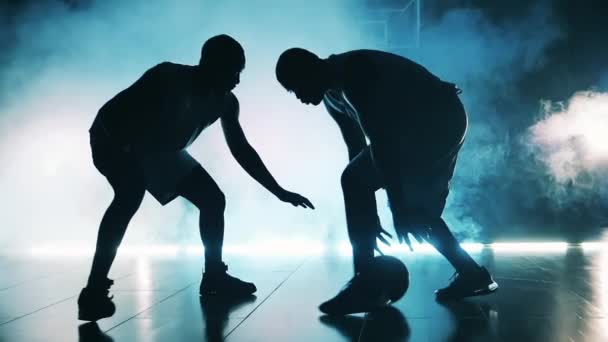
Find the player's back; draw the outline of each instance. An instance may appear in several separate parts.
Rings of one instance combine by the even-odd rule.
[[[403,99],[414,101],[422,96],[433,94],[442,83],[441,79],[432,73],[423,66],[405,57],[385,51],[360,49],[362,50],[354,50],[343,54],[337,55],[343,62],[346,67],[349,74],[358,76],[358,82],[364,83],[369,85],[373,84],[374,88],[369,90],[384,94],[384,96],[393,95]]]
[[[358,103],[364,110],[359,113],[361,125],[371,134],[370,139],[374,136],[389,136],[398,137],[407,143],[416,142],[424,142],[430,139],[439,145],[438,136],[446,140],[445,144],[451,145],[460,141],[465,132],[467,123],[466,114],[456,94],[456,89],[453,84],[445,82],[421,65],[400,55],[374,50],[356,50],[335,56],[341,57],[350,82],[357,89],[353,89],[355,108]]]
[[[116,95],[101,107],[91,127],[91,131],[102,129],[113,138],[122,141],[128,141],[131,135],[154,135],[165,126],[170,118],[166,113],[170,113],[176,99],[190,87],[189,83],[192,78],[191,66],[176,64],[168,62],[163,62],[149,69],[133,84]]]

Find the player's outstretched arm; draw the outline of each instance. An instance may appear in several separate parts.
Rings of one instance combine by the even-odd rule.
[[[232,154],[244,170],[253,178],[282,201],[290,203],[295,206],[307,207],[314,209],[313,204],[306,198],[296,193],[291,192],[284,189],[279,185],[266,167],[256,151],[248,142],[240,124],[238,119],[239,115],[239,106],[237,98],[231,93],[227,97],[225,105],[221,118],[222,129],[229,148]]]

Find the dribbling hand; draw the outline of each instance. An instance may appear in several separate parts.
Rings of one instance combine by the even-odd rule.
[[[390,241],[387,239],[392,239],[393,237],[392,235],[385,230],[384,230],[380,224],[376,227],[376,239],[379,240],[384,244],[390,247],[391,245]],[[379,254],[384,255],[384,253],[383,253],[378,245],[377,240],[375,244],[375,249]]]
[[[300,206],[304,208],[308,208],[315,209],[314,205],[306,198],[302,195],[285,190],[276,196],[282,201],[285,202],[290,203],[294,206]]]
[[[409,236],[410,233],[419,243],[423,243],[423,239],[428,239],[428,229],[424,225],[420,224],[408,223],[410,224],[404,224],[396,225],[395,228],[396,233],[399,243],[405,242],[405,243],[409,248],[411,252],[413,249]]]

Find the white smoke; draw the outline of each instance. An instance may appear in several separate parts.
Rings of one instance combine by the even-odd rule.
[[[608,93],[604,93],[592,91],[584,91],[574,94],[566,103],[546,101],[542,103],[544,118],[530,128],[530,142],[536,146],[539,158],[544,163],[558,183],[576,182],[582,173],[594,174],[600,172],[608,167]]]
[[[322,56],[367,45],[366,35],[359,19],[352,16],[357,6],[316,0],[292,4],[278,0],[252,1],[185,0],[180,2],[135,0],[131,1],[94,1],[83,9],[73,10],[60,1],[32,2],[13,20],[14,26],[0,21],[0,30],[13,33],[13,49],[6,53],[7,64],[0,66],[0,184],[3,205],[0,213],[0,248],[71,242],[93,245],[99,222],[112,197],[112,189],[92,165],[87,131],[99,107],[116,93],[131,84],[147,69],[162,61],[196,65],[202,43],[214,34],[227,33],[242,43],[246,53],[247,65],[235,92],[241,103],[241,123],[247,136],[280,184],[289,190],[299,192],[311,199],[318,208],[315,212],[295,208],[276,199],[247,175],[230,156],[218,124],[203,133],[190,150],[223,189],[227,197],[226,242],[234,243],[271,237],[325,239],[331,230],[341,239],[346,237],[339,181],[340,170],[347,163],[347,152],[336,126],[320,107],[305,107],[281,87],[273,76],[276,59],[283,50],[295,46],[307,47]],[[127,233],[124,243],[135,244],[179,242],[199,243],[198,214],[186,201],[179,199],[163,208],[147,195]]]
[[[217,125],[204,132],[190,150],[227,194],[226,243],[240,243],[254,239],[306,237],[313,240],[330,238],[338,241],[346,237],[344,213],[339,177],[348,160],[338,129],[321,107],[304,107],[274,80],[274,65],[279,54],[288,47],[303,46],[323,56],[357,48],[377,47],[362,16],[361,1],[203,0],[115,1],[92,1],[89,6],[75,12],[58,1],[35,2],[14,21],[17,25],[5,28],[14,34],[15,48],[8,53],[7,64],[0,66],[0,184],[3,205],[0,215],[0,250],[5,246],[74,241],[94,242],[99,221],[112,196],[111,190],[92,165],[86,132],[98,108],[117,92],[125,88],[150,67],[164,60],[195,65],[201,44],[212,35],[226,32],[240,41],[246,50],[247,66],[235,92],[241,102],[241,120],[246,134],[283,187],[310,197],[318,209],[312,213],[279,202],[247,176],[230,155]],[[477,223],[481,207],[503,211],[494,198],[488,198],[488,184],[512,171],[503,162],[509,151],[506,116],[494,100],[503,94],[511,95],[513,80],[544,63],[546,47],[561,34],[553,17],[549,0],[541,2],[508,24],[495,24],[479,9],[456,8],[434,22],[424,22],[420,48],[406,54],[446,80],[458,83],[464,90],[462,97],[471,119],[469,134],[458,164],[445,218],[465,237],[474,239],[486,228]],[[197,211],[180,199],[163,208],[147,195],[128,232],[124,243],[199,242]],[[380,215],[390,228],[390,218],[382,191],[379,196]]]

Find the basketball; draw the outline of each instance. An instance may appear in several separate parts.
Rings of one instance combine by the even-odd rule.
[[[409,272],[406,266],[402,261],[395,257],[386,255],[374,257],[373,273],[374,281],[382,286],[383,290],[386,291],[388,297],[392,302],[396,302],[404,296],[409,287]]]

